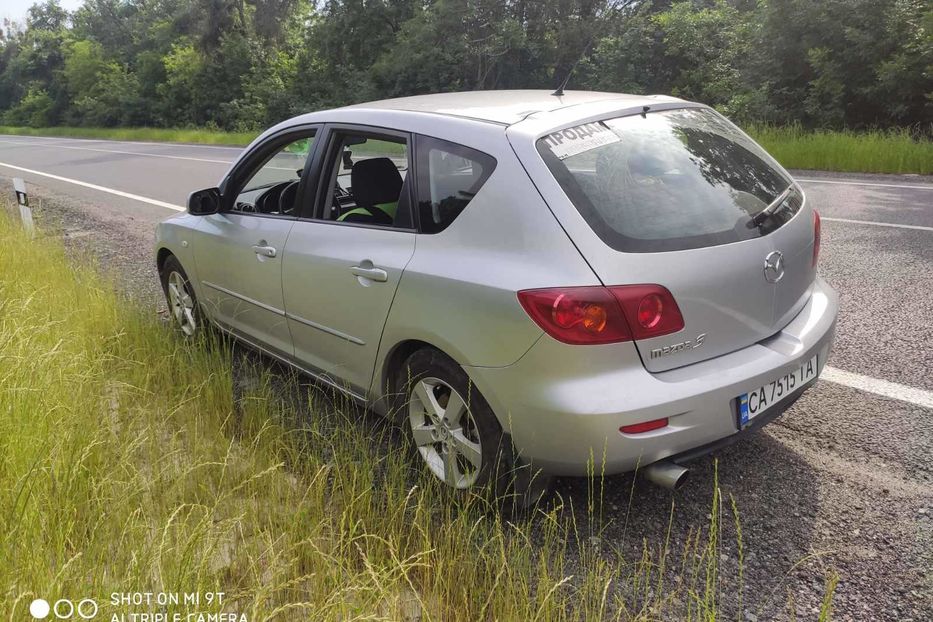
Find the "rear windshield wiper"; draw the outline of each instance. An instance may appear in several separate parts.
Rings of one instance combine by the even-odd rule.
[[[753,217],[751,222],[752,226],[758,227],[762,224],[782,207],[790,195],[793,190],[793,184],[789,186],[782,192],[767,206]]]

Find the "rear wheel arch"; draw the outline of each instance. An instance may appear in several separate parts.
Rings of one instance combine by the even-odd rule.
[[[424,381],[455,392],[466,406],[475,436],[467,439],[479,443],[483,467],[476,472],[477,484],[489,494],[500,509],[522,510],[532,506],[549,490],[553,478],[542,472],[516,453],[510,436],[499,417],[463,366],[442,350],[425,342],[412,340],[404,343],[405,349],[397,347],[393,353],[400,360],[391,377],[392,412],[402,427],[419,428],[432,425],[417,407],[418,399],[412,394],[409,403],[409,393],[416,383]],[[432,446],[431,442],[420,444],[414,434],[411,438],[423,460],[428,461],[422,451]],[[445,413],[440,419],[433,417],[433,427],[447,426]],[[406,364],[410,360],[413,384],[407,387]],[[465,423],[460,430],[467,435],[467,427]],[[442,434],[436,441],[442,443],[446,435]],[[405,358],[400,358],[405,351],[409,352]],[[419,417],[425,420],[419,423],[415,420]]]
[[[403,411],[404,396],[399,395],[400,389],[399,384],[400,380],[399,376],[405,363],[412,354],[421,349],[431,349],[436,350],[449,357],[443,350],[426,341],[415,339],[409,339],[396,344],[385,358],[380,378],[379,390],[384,395],[388,413],[392,416],[397,415]]]
[[[405,379],[400,376],[404,371],[404,365],[411,355],[420,350],[432,350],[459,366],[475,389],[485,396],[476,382],[456,356],[452,355],[448,350],[433,343],[419,339],[407,339],[396,344],[385,358],[382,368],[381,383],[378,388],[386,406],[386,413],[391,419],[401,421],[405,410],[405,397],[402,385]],[[491,408],[493,414],[503,428],[507,428],[506,423],[495,409]]]

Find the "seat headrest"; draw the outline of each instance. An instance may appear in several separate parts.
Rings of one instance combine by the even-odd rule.
[[[386,157],[358,160],[351,169],[351,186],[354,199],[357,205],[368,206],[398,201],[400,195],[403,182],[401,175],[392,160]]]

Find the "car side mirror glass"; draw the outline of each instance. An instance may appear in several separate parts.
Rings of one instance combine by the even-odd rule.
[[[190,214],[197,215],[207,215],[219,212],[221,207],[221,195],[218,188],[210,188],[192,192],[189,196],[187,206],[187,210]]]

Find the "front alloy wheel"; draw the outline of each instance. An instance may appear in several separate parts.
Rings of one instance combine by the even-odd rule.
[[[433,474],[451,487],[460,490],[469,488],[477,482],[483,467],[483,449],[478,426],[469,406],[462,396],[449,384],[438,378],[426,377],[416,381],[412,390],[409,405],[409,421],[417,449]]]
[[[192,337],[197,331],[197,321],[195,317],[195,310],[194,301],[185,279],[179,272],[171,271],[168,277],[167,293],[170,311],[176,324],[185,336]]]
[[[185,337],[190,338],[194,337],[201,331],[201,317],[199,311],[198,302],[186,273],[175,256],[171,255],[166,258],[160,272],[160,277],[171,319]]]

